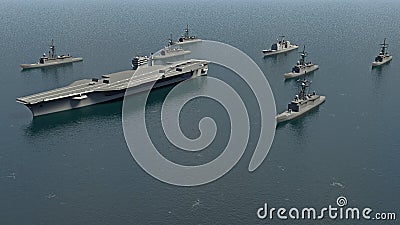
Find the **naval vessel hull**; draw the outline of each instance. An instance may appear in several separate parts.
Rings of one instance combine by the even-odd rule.
[[[77,98],[63,98],[46,102],[41,102],[34,104],[30,104],[26,105],[31,111],[34,117],[58,112],[80,108],[92,105],[106,102],[114,100],[123,98],[125,94],[126,89],[115,91],[100,91],[88,93],[81,96]],[[192,72],[188,72],[181,75],[172,77],[165,78],[158,81],[154,84],[154,82],[150,82],[139,85],[128,89],[130,95],[135,94],[149,90],[152,88],[157,88],[177,83],[196,76],[198,76]]]
[[[139,63],[136,69],[123,71],[104,75],[100,78],[84,79],[76,81],[64,87],[59,88],[23,97],[17,98],[17,102],[26,105],[32,112],[33,116],[39,116],[51,113],[74,109],[118,99],[124,97],[125,93],[130,95],[179,82],[198,76],[207,75],[208,67],[208,62],[204,60],[189,59],[191,60],[186,60],[171,62],[164,64],[158,64],[153,60],[146,62]]]
[[[262,50],[262,51],[264,54],[264,56],[269,56],[283,53],[288,52],[293,50],[298,49],[299,46],[295,45],[291,46],[287,48],[280,50],[270,50],[272,49],[266,50]]]
[[[326,98],[325,96],[320,96],[314,100],[308,102],[306,106],[302,107],[302,109],[298,112],[290,111],[292,112],[286,111],[276,116],[276,120],[278,124],[279,123],[294,119],[298,117],[303,115],[309,111],[315,108],[324,102],[325,102]]]
[[[84,59],[80,57],[77,58],[64,58],[51,60],[47,61],[44,63],[25,64],[20,64],[20,67],[23,69],[28,69],[39,68],[43,67],[54,66],[58,65],[65,64],[82,61]]]
[[[203,40],[202,39],[196,38],[192,39],[183,39],[182,41],[176,42],[175,41],[174,45],[182,45],[186,44],[199,42]]]
[[[175,51],[169,52],[165,54],[164,52],[164,54],[160,53],[159,55],[154,55],[153,58],[154,60],[161,59],[165,59],[179,56],[186,55],[191,53],[191,51],[181,50],[177,51]]]
[[[386,57],[381,61],[383,62],[377,61],[372,62],[372,67],[377,67],[385,64],[391,61],[392,60],[392,56],[391,55],[387,57]]]
[[[304,75],[307,73],[313,72],[314,71],[320,68],[319,67],[318,65],[311,65],[313,66],[308,66],[304,69],[303,69],[298,73],[293,72],[287,73],[286,73],[283,75],[285,79],[295,78],[296,77]]]

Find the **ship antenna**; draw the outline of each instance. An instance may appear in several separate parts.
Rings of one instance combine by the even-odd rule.
[[[308,83],[309,84],[310,82],[309,81],[305,79],[305,76],[303,80],[298,79],[300,80],[298,80],[300,83],[301,89],[299,95],[300,99],[301,99],[305,100],[306,98],[306,93],[307,87],[309,87]]]
[[[303,47],[303,51],[299,53],[301,53],[301,55],[300,64],[303,65],[305,64],[305,59],[307,52],[305,52],[305,44]]]
[[[382,50],[381,51],[384,56],[386,53],[387,47],[388,49],[388,44],[386,44],[386,38],[384,38],[384,43],[380,45],[382,45]]]
[[[52,38],[51,47],[50,45],[51,54],[51,58],[55,58],[55,50],[54,41]]]
[[[168,41],[170,47],[171,46],[174,44],[172,37],[172,32],[170,35],[169,41],[168,39],[169,43]]]
[[[281,41],[283,44],[285,36],[283,35],[279,36],[281,37]]]
[[[188,23],[185,30],[184,36],[186,39],[189,38],[189,30]]]

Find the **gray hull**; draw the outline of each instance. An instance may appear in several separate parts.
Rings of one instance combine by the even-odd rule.
[[[319,67],[318,65],[311,65],[313,66],[309,66],[304,69],[303,69],[298,73],[293,72],[287,73],[286,73],[283,75],[285,79],[295,78],[296,77],[304,75],[307,73],[310,73],[320,68]]]
[[[157,55],[154,55],[153,58],[154,60],[161,59],[165,59],[179,56],[186,55],[192,53],[189,51],[184,50],[180,50],[178,51],[174,51],[168,52],[164,54],[161,54],[161,53]]]
[[[52,61],[47,61],[44,63],[25,64],[20,64],[20,67],[23,69],[28,69],[39,68],[43,67],[54,66],[58,65],[71,63],[81,61],[84,59],[80,57],[76,58],[70,58],[56,59]]]
[[[52,113],[75,109],[110,101],[117,99],[123,98],[126,90],[121,90],[119,91],[104,91],[94,92],[86,94],[85,98],[79,99],[74,99],[73,97],[67,98],[63,98],[46,102],[42,102],[35,104],[26,106],[32,111],[33,116],[39,116]],[[176,83],[193,77],[193,73],[189,72],[165,81],[160,81],[155,84],[152,82],[146,83],[139,86],[132,87],[128,90],[130,95],[135,94],[149,90],[152,88],[157,88]]]
[[[326,98],[325,96],[319,96],[319,98],[318,98],[313,101],[309,101],[306,106],[305,106],[298,112],[291,111],[293,112],[286,111],[276,116],[276,119],[277,123],[285,122],[286,121],[291,120],[298,117],[303,115],[312,109],[318,106],[324,102],[325,102]]]
[[[79,108],[108,101],[124,97],[126,90],[129,94],[133,94],[168,85],[198,76],[207,75],[208,68],[207,61],[201,60],[185,60],[166,65],[142,65],[136,70],[128,70],[102,76],[102,79],[95,78],[91,79],[78,80],[67,86],[23,97],[17,98],[17,102],[24,104],[31,110],[33,115],[38,116],[68,110]]]
[[[175,42],[174,45],[182,45],[186,44],[199,42],[203,40],[202,39],[196,38],[194,39],[184,39],[184,40],[179,42]]]
[[[383,62],[376,61],[372,62],[372,67],[375,67],[383,65],[391,61],[392,60],[392,56],[391,55],[387,57],[386,57],[381,61]]]
[[[114,95],[107,96],[106,93],[97,92],[93,93],[87,94],[87,98],[79,100],[75,100],[71,98],[67,98],[55,100],[47,102],[37,103],[38,104],[26,105],[31,111],[34,116],[39,116],[52,113],[75,109],[96,104],[113,100],[119,98],[123,97],[124,92],[115,93]]]
[[[263,50],[264,56],[268,56],[275,55],[291,51],[299,48],[298,47],[297,45],[293,45],[287,48],[285,48],[281,50],[270,50],[272,49],[267,50]]]

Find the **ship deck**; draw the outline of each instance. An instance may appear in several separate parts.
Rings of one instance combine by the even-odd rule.
[[[290,46],[286,48],[279,50],[277,50],[267,49],[261,51],[264,53],[264,56],[269,56],[283,53],[288,52],[293,50],[298,49],[299,46],[295,45],[291,46]]]
[[[156,81],[162,76],[167,77],[179,75],[184,71],[190,71],[201,64],[203,64],[207,61],[199,60],[185,60],[183,61],[175,62],[168,65],[154,65],[150,66],[146,65],[140,67],[136,70],[129,70],[103,75],[101,79],[96,78],[79,80],[72,83],[64,87],[59,88],[23,97],[17,98],[17,102],[24,104],[37,104],[35,103],[50,101],[58,99],[72,97],[94,92],[119,91],[146,83]]]

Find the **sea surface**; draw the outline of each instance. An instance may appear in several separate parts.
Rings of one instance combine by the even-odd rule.
[[[315,220],[259,220],[256,211],[266,203],[272,207],[324,207],[335,204],[338,196],[346,196],[349,207],[370,207],[376,212],[395,212],[400,216],[400,175],[399,171],[400,151],[399,129],[400,125],[400,25],[400,0],[353,0],[296,0],[292,1],[260,0],[245,1],[211,0],[189,1],[167,0],[133,1],[125,0],[68,0],[26,0],[8,1],[0,0],[0,7],[0,144],[0,225],[29,224],[249,224],[381,224],[377,221]],[[284,81],[282,74],[289,71],[299,58],[297,51],[273,57],[264,58],[260,50],[269,48],[279,35],[286,35],[289,40],[301,46],[306,45],[310,61],[319,64],[320,69],[308,77],[312,82],[311,89],[327,96],[327,101],[308,115],[277,127],[274,141],[267,158],[259,168],[250,174],[247,169],[260,129],[259,114],[250,110],[251,133],[248,148],[239,163],[226,175],[214,182],[196,187],[178,187],[164,183],[148,175],[133,159],[124,138],[121,112],[122,100],[32,119],[29,109],[14,100],[19,97],[67,85],[76,80],[129,69],[132,57],[156,51],[166,45],[170,34],[177,40],[188,23],[192,35],[229,44],[238,48],[250,56],[263,71],[274,93],[277,112],[282,112],[299,89],[296,80]],[[181,130],[189,137],[195,138],[199,135],[198,121],[205,116],[213,117],[218,125],[218,134],[211,148],[204,152],[190,154],[177,151],[163,135],[159,114],[163,100],[171,86],[152,91],[147,107],[148,129],[156,146],[165,146],[163,154],[183,164],[206,163],[220,154],[229,135],[229,118],[226,111],[215,101],[200,98],[189,103],[181,112]],[[52,38],[55,43],[57,53],[84,57],[83,62],[58,67],[21,71],[19,64],[34,62],[47,50]],[[247,98],[246,107],[257,109],[255,99],[237,77],[228,75],[232,72],[210,64],[209,76],[224,79]],[[389,51],[394,57],[392,63],[371,71],[371,62],[378,53],[384,37],[389,44]],[[207,84],[202,77],[193,81],[193,89],[207,89]]]

